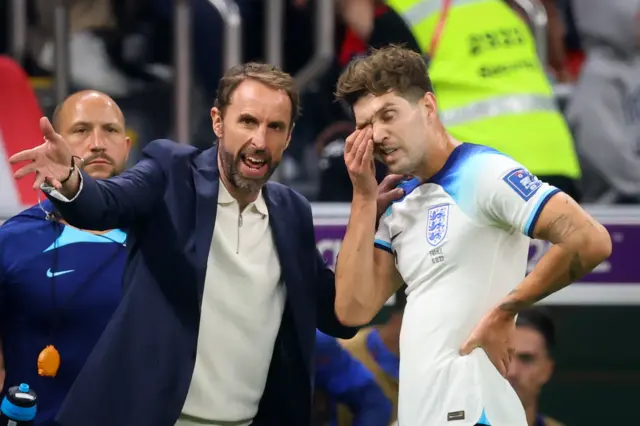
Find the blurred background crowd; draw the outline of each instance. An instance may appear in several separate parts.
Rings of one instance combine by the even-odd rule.
[[[0,36],[0,53],[7,53],[25,69],[41,109],[48,114],[62,94],[89,87],[110,94],[122,107],[139,147],[154,138],[169,137],[198,146],[208,146],[212,139],[208,115],[222,69],[241,61],[268,60],[296,76],[303,94],[303,112],[278,178],[296,187],[313,201],[349,201],[350,186],[341,161],[341,141],[351,128],[350,113],[333,101],[333,89],[338,73],[353,57],[366,52],[367,47],[398,43],[421,51],[419,29],[408,24],[397,1],[367,0],[273,0],[188,0],[4,0],[0,6],[0,17],[8,24]],[[529,26],[535,37],[541,60],[572,132],[575,148],[543,153],[549,157],[578,155],[582,171],[566,169],[569,177],[578,179],[583,201],[601,203],[637,203],[640,192],[640,66],[637,0],[506,0]],[[424,0],[429,7],[439,9],[441,0]],[[535,146],[526,146],[530,156],[536,155]],[[536,166],[514,155],[535,172]],[[487,43],[501,43],[488,34]],[[55,49],[57,39],[65,47]],[[523,142],[511,140],[513,146]]]
[[[342,158],[344,139],[353,129],[351,113],[333,100],[335,81],[347,63],[370,48],[395,43],[416,49],[429,61],[435,58],[421,42],[420,25],[411,25],[405,5],[434,12],[479,0],[425,0],[420,1],[342,0],[1,0],[0,63],[0,139],[6,153],[32,146],[38,139],[38,117],[51,114],[56,104],[72,91],[95,88],[112,96],[123,110],[137,154],[151,139],[166,138],[206,148],[213,142],[209,114],[219,78],[227,67],[249,60],[273,62],[296,77],[302,92],[303,115],[295,127],[291,144],[276,176],[315,202],[349,202],[352,190]],[[637,226],[640,216],[631,206],[640,203],[640,0],[503,0],[530,30],[555,104],[566,130],[557,143],[542,129],[531,128],[531,141],[505,138],[499,148],[584,203],[610,206],[609,217],[626,217]],[[601,306],[596,302],[586,307],[576,303],[560,304],[526,314],[518,323],[517,356],[510,379],[531,415],[532,425],[557,425],[541,415],[546,412],[569,425],[640,424],[635,405],[640,394],[640,347],[629,324],[640,323],[637,306]],[[386,409],[391,420],[397,390],[397,343],[402,310],[402,296],[380,316],[377,328],[364,330],[353,342],[338,342],[319,337],[328,355],[318,354],[318,425],[332,424],[362,426],[381,424],[356,418],[360,410]],[[497,23],[496,34],[481,34],[470,48],[495,48],[522,40]],[[437,100],[446,104],[451,79],[433,76]],[[437,61],[446,61],[447,45],[438,47]],[[378,382],[369,402],[367,389],[373,379]],[[637,228],[621,230],[621,235],[640,235]],[[630,264],[636,256],[631,249],[622,256]],[[2,175],[1,187],[12,186],[9,175]],[[638,273],[626,271],[622,281],[632,281]],[[491,71],[497,85],[504,69]],[[368,373],[337,374],[365,368]],[[477,20],[492,20],[493,16],[478,16]],[[380,390],[389,404],[380,403]],[[447,26],[445,32],[456,32],[455,26]],[[359,359],[354,370],[348,364]]]

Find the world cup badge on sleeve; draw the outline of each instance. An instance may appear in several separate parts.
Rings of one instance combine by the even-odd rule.
[[[530,200],[542,185],[541,181],[524,168],[518,168],[507,174],[503,179],[524,201]]]
[[[448,226],[449,204],[441,204],[428,209],[427,234],[427,240],[430,245],[435,246],[442,242],[447,234]]]

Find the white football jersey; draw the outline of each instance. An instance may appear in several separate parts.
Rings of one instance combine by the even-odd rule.
[[[482,317],[523,280],[526,270],[530,237],[543,206],[559,190],[540,181],[514,160],[488,147],[464,143],[454,150],[441,171],[421,185],[417,180],[404,181],[405,197],[393,204],[382,217],[375,239],[376,247],[394,254],[397,269],[407,285],[407,300],[400,339],[399,426],[472,426],[480,421],[493,426],[527,426],[525,412],[519,399],[507,380],[500,375],[481,348],[466,356],[459,356],[460,348]]]

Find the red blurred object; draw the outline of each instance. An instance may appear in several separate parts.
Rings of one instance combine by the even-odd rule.
[[[28,176],[17,183],[12,175],[21,165],[11,166],[8,162],[8,158],[18,152],[35,147],[44,140],[39,125],[39,121],[43,114],[35,94],[29,82],[28,76],[19,64],[9,57],[0,56],[0,118],[0,184],[3,189],[0,192],[0,204],[3,211],[11,209],[15,211],[37,203],[37,192],[32,189],[33,180]]]
[[[366,43],[359,38],[351,29],[347,28],[343,40],[338,58],[340,66],[345,67],[350,62],[353,57],[367,52],[368,47]],[[388,11],[389,7],[385,5],[377,6],[374,12],[375,17],[379,17]]]
[[[580,71],[585,60],[585,56],[584,52],[580,50],[574,51],[567,51],[565,58],[565,65],[570,74],[575,78],[578,78]]]

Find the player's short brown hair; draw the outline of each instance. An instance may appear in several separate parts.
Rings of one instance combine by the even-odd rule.
[[[395,92],[399,95],[411,100],[418,100],[427,92],[433,92],[432,84],[428,74],[426,61],[424,57],[414,51],[398,46],[394,45],[372,51],[368,56],[356,59],[350,63],[341,75],[338,81],[336,91],[336,98],[346,101],[351,107],[362,97],[372,94],[376,96],[380,96],[390,92]]]
[[[226,107],[230,104],[232,95],[238,86],[245,80],[250,79],[261,83],[271,88],[284,91],[291,101],[291,118],[290,129],[293,125],[300,114],[300,98],[297,86],[293,77],[276,66],[268,64],[253,62],[235,66],[229,69],[219,81],[216,98],[213,105],[224,114]]]

